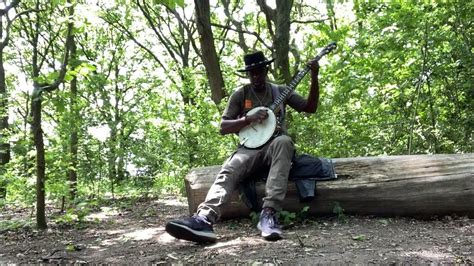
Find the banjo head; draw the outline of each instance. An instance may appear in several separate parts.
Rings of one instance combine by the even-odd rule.
[[[244,128],[240,130],[239,135],[240,143],[249,148],[257,148],[265,144],[273,135],[276,128],[277,122],[276,117],[273,111],[266,107],[257,107],[251,110],[246,114],[251,115],[261,110],[267,110],[268,118],[260,123],[252,123]]]

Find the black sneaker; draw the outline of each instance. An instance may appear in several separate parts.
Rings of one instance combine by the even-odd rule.
[[[257,227],[261,232],[262,237],[266,240],[271,241],[275,241],[281,239],[282,231],[280,226],[276,217],[276,211],[272,208],[264,208],[261,213],[259,222],[257,226]]]
[[[195,215],[191,217],[178,220],[174,220],[167,223],[165,228],[166,232],[176,238],[195,242],[202,243],[211,242],[215,242],[217,238],[213,230],[212,224],[203,216]]]

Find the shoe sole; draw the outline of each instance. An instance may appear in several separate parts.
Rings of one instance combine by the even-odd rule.
[[[261,231],[261,235],[265,240],[270,241],[276,241],[282,239],[281,232],[280,233],[276,232],[273,232],[269,234],[263,232],[262,228],[261,227],[259,223],[257,226],[257,228]]]
[[[262,236],[265,240],[270,241],[276,241],[282,239],[282,236],[280,234],[276,233],[271,233],[270,235],[264,236],[262,232]]]
[[[192,229],[179,223],[169,222],[168,224],[167,222],[165,229],[167,233],[176,238],[179,239],[196,242],[199,243],[203,243],[216,242],[217,239],[215,234],[214,233],[198,231]]]

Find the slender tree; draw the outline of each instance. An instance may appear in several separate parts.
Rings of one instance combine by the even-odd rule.
[[[78,174],[77,176],[78,154],[78,131],[79,131],[78,127],[79,115],[77,103],[78,93],[78,88],[77,75],[74,75],[70,83],[70,100],[69,104],[70,108],[70,115],[72,119],[70,119],[70,126],[69,153],[69,158],[68,177],[70,188],[70,198],[73,202],[76,198],[77,190],[77,182]],[[73,35],[71,38],[70,52],[71,56],[71,68],[74,69],[76,68],[78,63],[76,41]]]
[[[44,37],[43,32],[45,25],[48,29],[48,23],[52,15],[47,13],[54,10],[43,7],[41,1],[36,1],[34,9],[36,10],[34,18],[27,20],[22,20],[21,26],[25,36],[28,36],[32,51],[32,57],[31,68],[32,70],[31,77],[33,81],[33,86],[31,106],[31,129],[34,143],[36,150],[36,216],[37,228],[42,229],[47,228],[45,209],[45,189],[46,173],[45,150],[42,126],[42,107],[43,93],[55,91],[63,83],[66,73],[69,60],[69,55],[73,41],[73,25],[74,5],[68,0],[68,19],[64,48],[61,65],[57,75],[53,80],[41,79],[41,71],[50,50],[54,44],[50,43],[42,51],[40,44],[44,42],[39,39]],[[55,32],[49,32],[53,37]],[[50,42],[54,42],[51,38]]]

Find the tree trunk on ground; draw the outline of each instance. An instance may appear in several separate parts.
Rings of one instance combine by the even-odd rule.
[[[288,211],[297,212],[301,211],[303,207],[310,206],[309,215],[334,215],[334,206],[340,206],[345,214],[388,216],[403,216],[426,217],[456,214],[474,217],[474,153],[469,154],[417,155],[347,158],[334,159],[336,172],[339,178],[335,180],[318,182],[316,186],[315,199],[309,203],[300,203],[296,187],[293,181],[289,183],[287,194],[283,208]],[[185,183],[190,213],[194,213],[198,205],[203,201],[219,170],[219,165],[194,169],[185,177]],[[222,218],[243,217],[248,217],[250,211],[239,199],[239,194],[235,191],[230,202],[223,209]],[[264,183],[257,183],[257,194],[260,199],[264,194]]]

